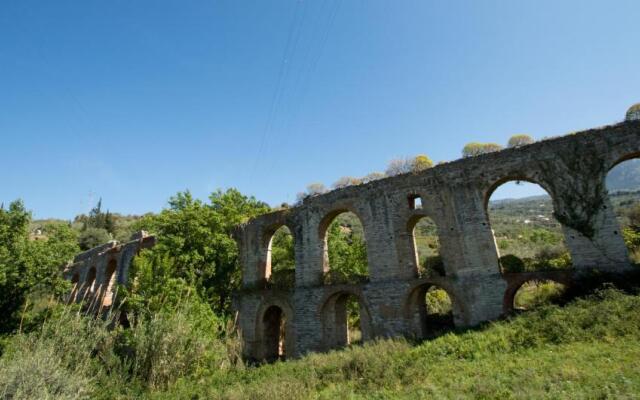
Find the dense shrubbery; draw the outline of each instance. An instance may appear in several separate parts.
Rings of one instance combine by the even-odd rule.
[[[70,287],[60,274],[60,266],[75,255],[79,250],[75,234],[67,224],[49,224],[45,226],[48,238],[41,240],[30,240],[29,227],[31,216],[19,200],[10,204],[7,210],[0,207],[0,335],[11,333],[22,327],[23,329],[38,325],[43,316],[40,310],[53,297],[61,295]]]
[[[214,315],[209,306],[194,297],[183,299],[172,308],[153,313],[141,313],[126,330],[116,323],[116,314],[105,321],[84,316],[71,306],[56,306],[57,312],[42,325],[42,329],[29,333],[16,334],[8,343],[6,353],[0,360],[0,395],[4,398],[64,398],[72,399],[126,397],[136,396],[144,392],[165,390],[183,378],[196,379],[213,374],[220,370],[239,368],[239,348],[234,335],[226,331],[225,322]]]
[[[115,398],[260,398],[264,399],[356,396],[367,397],[379,392],[412,397],[418,393],[426,397],[534,396],[542,389],[547,396],[565,395],[597,398],[604,390],[597,380],[605,377],[613,394],[629,395],[640,390],[640,377],[633,360],[640,356],[640,313],[640,297],[608,289],[584,299],[579,299],[565,307],[549,306],[506,321],[492,323],[479,330],[446,335],[414,347],[401,340],[376,342],[324,355],[312,355],[298,361],[248,368],[238,361],[239,345],[232,335],[227,335],[224,322],[213,315],[209,307],[196,297],[182,299],[173,309],[151,314],[134,321],[129,329],[109,326],[109,322],[84,317],[71,306],[57,307],[40,330],[13,336],[0,363],[0,395],[4,398],[58,398],[62,399]],[[554,374],[567,368],[572,368],[572,383],[568,386],[559,383]],[[532,367],[540,374],[535,380],[522,379]],[[514,363],[530,363],[527,370],[514,369]],[[614,364],[603,362],[608,358],[616,359]]]
[[[170,199],[168,208],[156,215],[148,215],[137,222],[136,228],[149,231],[158,236],[157,244],[150,250],[143,253],[135,262],[133,275],[139,280],[133,284],[129,295],[135,303],[148,303],[167,300],[158,300],[168,296],[177,296],[169,293],[167,287],[188,286],[210,305],[215,312],[225,316],[229,310],[232,291],[239,287],[240,273],[237,259],[238,255],[237,245],[232,236],[233,229],[239,224],[254,216],[270,211],[267,205],[251,197],[244,196],[236,190],[231,189],[225,192],[217,191],[210,196],[208,203],[193,198],[189,192],[179,193]]]

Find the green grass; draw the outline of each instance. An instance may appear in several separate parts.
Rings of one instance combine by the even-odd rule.
[[[549,306],[506,321],[495,322],[479,330],[449,334],[416,346],[401,340],[376,342],[322,355],[312,355],[300,360],[213,375],[199,382],[181,381],[168,392],[150,394],[150,398],[226,398],[230,399],[385,398],[636,398],[640,392],[640,297],[609,290],[587,300],[579,300],[565,307]]]
[[[68,316],[52,330],[45,329],[37,335],[17,335],[10,343],[9,350],[0,360],[0,397],[11,398],[125,399],[134,398],[163,399],[350,399],[479,398],[485,399],[538,398],[558,399],[639,398],[640,387],[640,296],[607,289],[587,298],[575,300],[564,307],[550,305],[472,330],[449,333],[436,339],[417,344],[401,340],[383,340],[325,354],[313,354],[298,360],[253,367],[230,363],[218,338],[205,336],[201,330],[187,319],[187,314],[143,326],[131,335],[138,357],[123,365],[112,350],[113,334],[88,320]],[[136,370],[136,365],[149,366],[154,373],[164,373],[161,385]],[[180,338],[178,347],[165,345],[170,338]],[[137,333],[154,340],[136,340]],[[6,397],[6,393],[22,393],[14,397]]]

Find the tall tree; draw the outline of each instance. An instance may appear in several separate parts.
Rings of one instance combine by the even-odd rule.
[[[235,189],[230,189],[224,192],[218,191],[213,193],[208,204],[193,197],[189,191],[178,193],[169,200],[169,206],[157,215],[148,215],[137,223],[137,228],[147,230],[157,235],[158,241],[155,247],[141,255],[140,260],[136,260],[133,277],[136,269],[151,269],[159,274],[152,280],[146,280],[150,284],[157,282],[173,282],[177,279],[194,289],[202,298],[207,300],[216,312],[224,313],[228,311],[231,292],[238,287],[240,276],[238,264],[238,248],[231,234],[236,226],[250,218],[269,211],[269,207],[264,203],[243,195]],[[139,284],[134,290],[135,294],[141,294],[153,289]]]
[[[67,224],[47,224],[43,228],[47,235],[47,240],[29,240],[29,225],[31,221],[31,215],[20,200],[11,203],[8,209],[0,208],[0,294],[0,333],[11,332],[17,328],[21,315],[29,307],[25,302],[28,297],[36,291],[42,294],[57,295],[62,293],[66,288],[66,284],[63,280],[60,273],[61,267],[79,251],[75,233]]]

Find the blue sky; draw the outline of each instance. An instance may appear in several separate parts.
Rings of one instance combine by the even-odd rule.
[[[202,199],[217,188],[235,187],[271,204],[291,201],[310,182],[330,184],[344,175],[359,176],[384,169],[390,159],[426,153],[435,161],[458,159],[462,146],[471,140],[505,143],[511,134],[524,132],[538,138],[621,121],[628,106],[640,100],[640,51],[640,1],[400,1],[348,0],[108,1],[100,0],[52,1],[6,0],[0,6],[0,202],[22,198],[37,217],[70,218],[87,210],[100,196],[111,211],[136,214],[160,210],[171,195],[186,188]],[[517,193],[502,191],[504,197]]]

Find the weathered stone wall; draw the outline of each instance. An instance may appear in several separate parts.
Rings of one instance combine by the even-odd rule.
[[[131,241],[124,243],[113,241],[78,254],[71,263],[64,269],[64,277],[72,282],[73,286],[66,301],[82,303],[89,309],[96,312],[108,310],[114,301],[115,290],[118,285],[126,285],[128,278],[128,274],[131,263],[135,255],[145,248],[149,248],[155,245],[155,238],[142,231],[132,235]]]
[[[453,300],[454,321],[457,326],[469,326],[498,317],[509,310],[519,280],[513,276],[503,277],[500,271],[497,249],[487,213],[487,203],[494,190],[504,182],[516,180],[540,184],[552,197],[557,218],[562,224],[574,266],[572,273],[579,275],[591,270],[621,271],[630,267],[627,251],[607,195],[605,177],[610,169],[624,160],[640,156],[640,120],[623,123],[542,141],[529,145],[447,163],[418,173],[410,173],[333,191],[326,194],[308,198],[299,206],[258,217],[239,227],[237,233],[243,269],[243,290],[235,298],[247,358],[262,359],[265,353],[263,314],[272,304],[280,307],[286,320],[286,352],[288,356],[298,356],[310,351],[324,351],[336,344],[335,336],[340,296],[349,292],[360,300],[365,338],[415,335],[413,294],[425,285],[436,284],[445,289]],[[361,219],[366,238],[370,281],[359,285],[323,285],[323,274],[328,268],[325,232],[333,217],[344,211],[351,211]],[[415,223],[421,216],[429,216],[437,225],[446,276],[419,280],[412,230]],[[270,274],[269,241],[276,229],[285,224],[293,234],[295,254],[295,289],[290,291],[267,289],[266,282]],[[422,199],[422,209],[412,209],[409,199],[417,195]]]

